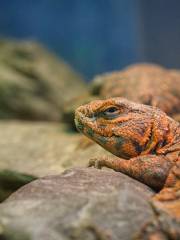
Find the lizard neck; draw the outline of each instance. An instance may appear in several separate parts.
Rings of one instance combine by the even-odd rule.
[[[166,118],[162,118],[159,116],[154,116],[154,120],[152,124],[150,137],[146,145],[145,149],[141,154],[141,155],[150,154],[161,154],[165,155],[170,152],[170,148],[172,152],[173,151],[173,146],[180,142],[180,124],[169,117],[166,116]],[[176,151],[175,147],[174,151]]]

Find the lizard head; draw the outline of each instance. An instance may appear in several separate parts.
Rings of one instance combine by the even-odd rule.
[[[140,155],[144,151],[146,151],[151,144],[154,138],[154,134],[152,137],[152,131],[154,119],[157,114],[158,118],[164,113],[157,109],[152,107],[140,104],[134,103],[125,99],[121,98],[112,98],[105,100],[97,100],[93,101],[88,104],[79,107],[75,112],[75,123],[78,130],[96,142],[104,148],[119,157],[123,157],[125,159],[129,159],[136,156]],[[161,131],[160,126],[158,131]]]

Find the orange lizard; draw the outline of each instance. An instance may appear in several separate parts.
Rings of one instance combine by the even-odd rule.
[[[112,98],[105,100],[96,100],[89,103],[78,108],[75,113],[75,123],[78,130],[116,156],[97,158],[89,160],[89,167],[93,166],[97,168],[107,167],[128,175],[146,184],[156,190],[157,192],[153,198],[152,203],[156,216],[154,220],[146,225],[136,239],[161,240],[169,239],[176,240],[180,239],[180,124],[168,116],[158,108],[135,103],[122,98]]]

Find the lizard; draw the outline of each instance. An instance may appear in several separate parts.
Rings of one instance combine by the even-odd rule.
[[[119,71],[115,71],[95,76],[95,77],[91,84],[91,90],[94,95],[98,95],[102,98],[119,97],[123,97],[135,102],[155,106],[159,108],[174,118],[175,114],[180,113],[180,71],[173,69],[167,69],[161,66],[156,64],[144,63],[140,63],[131,65]]]
[[[88,91],[70,99],[63,104],[62,115],[62,119],[71,129],[76,130],[74,123],[74,111],[78,106],[99,98],[122,97],[127,98],[132,101],[137,102],[144,104],[155,106],[159,108],[175,119],[176,121],[180,121],[180,71],[175,69],[167,69],[157,64],[143,63],[137,63],[128,66],[120,70],[104,73],[95,76],[92,80],[90,84],[88,84]],[[79,145],[82,147],[87,147],[93,143],[84,139],[83,137]]]
[[[138,180],[154,189],[157,193],[153,197],[151,202],[154,210],[157,216],[154,220],[146,225],[136,239],[160,240],[171,239],[180,239],[180,124],[168,116],[161,110],[155,107],[132,102],[124,98],[117,97],[103,100],[95,100],[87,104],[78,107],[75,112],[75,123],[78,130],[113,154],[112,158],[104,156],[100,158],[94,158],[89,161],[89,167],[93,166],[97,168],[107,167],[126,174],[135,179]]]

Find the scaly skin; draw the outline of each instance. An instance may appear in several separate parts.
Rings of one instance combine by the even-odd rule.
[[[113,72],[104,74],[97,76],[94,80],[94,86],[98,85],[99,89],[99,93],[102,98],[121,97],[128,98],[129,100],[144,104],[155,106],[159,108],[165,112],[169,115],[173,115],[180,112],[180,71],[176,70],[169,70],[155,64],[134,64],[120,71]]]
[[[180,239],[180,124],[169,117],[163,112],[157,108],[131,102],[125,99],[119,98],[112,98],[105,100],[97,100],[78,108],[75,113],[75,121],[77,129],[115,155],[116,156],[110,158],[106,157],[102,157],[102,159],[94,159],[90,160],[89,165],[97,168],[108,167],[126,174],[138,180],[159,191],[153,198],[152,205],[157,216],[155,220],[147,225],[136,239],[162,240],[169,239]]]

